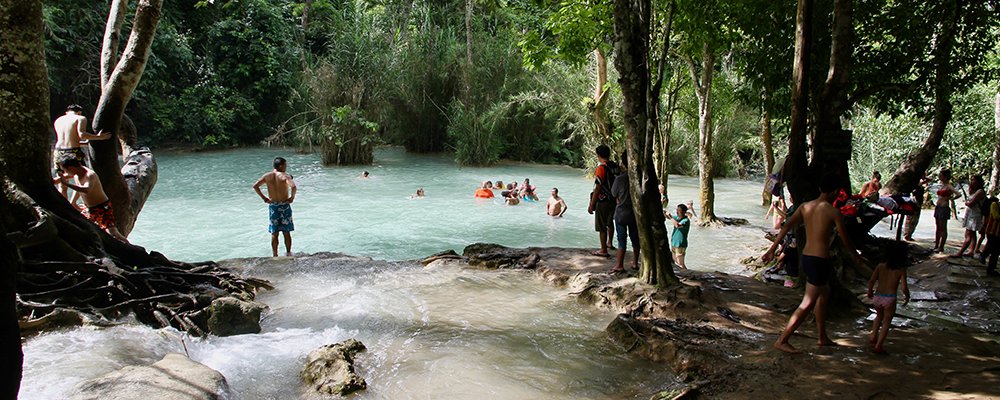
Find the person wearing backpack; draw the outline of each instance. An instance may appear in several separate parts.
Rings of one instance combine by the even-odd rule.
[[[614,235],[614,214],[616,206],[611,190],[615,176],[620,173],[618,165],[610,160],[611,151],[607,145],[601,145],[596,148],[596,154],[600,163],[595,170],[595,186],[592,192],[587,213],[595,215],[595,230],[599,232],[600,244],[600,250],[592,252],[594,256],[610,257],[609,250],[616,250],[612,243]]]

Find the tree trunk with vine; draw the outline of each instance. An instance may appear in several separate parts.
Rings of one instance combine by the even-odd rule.
[[[658,80],[650,84],[649,57],[649,40],[650,2],[646,0],[635,1],[615,0],[614,5],[615,36],[614,42],[616,67],[619,73],[624,102],[623,115],[626,138],[626,147],[629,157],[626,167],[629,178],[629,189],[639,233],[641,265],[639,276],[642,281],[662,287],[666,287],[680,283],[673,271],[672,254],[670,250],[670,239],[659,199],[657,174],[653,159],[653,144],[657,121],[655,108],[657,103],[651,100],[654,95],[659,96],[652,89],[658,86]]]

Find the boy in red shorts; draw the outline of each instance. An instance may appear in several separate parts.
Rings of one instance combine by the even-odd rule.
[[[63,157],[58,160],[63,173],[53,183],[59,183],[80,193],[86,208],[84,213],[86,217],[112,236],[122,241],[127,242],[126,238],[117,229],[112,206],[104,191],[98,175],[92,170],[83,165],[74,157]]]

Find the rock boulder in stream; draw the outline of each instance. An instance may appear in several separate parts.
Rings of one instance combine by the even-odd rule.
[[[315,350],[308,355],[305,366],[301,373],[303,380],[309,385],[312,390],[321,394],[344,395],[367,388],[366,381],[355,373],[354,364],[354,355],[367,349],[361,342],[354,339],[349,339],[340,343],[326,345]]]
[[[261,332],[260,321],[261,312],[268,306],[258,302],[241,300],[234,297],[223,297],[213,300],[207,311],[208,315],[207,324],[209,331],[218,336],[229,336],[250,333],[257,333]]]
[[[169,353],[161,360],[149,366],[129,366],[83,383],[77,388],[77,392],[69,400],[102,400],[106,399],[125,400],[145,400],[149,399],[168,400],[212,400],[226,397],[229,390],[226,380],[222,374],[181,354]]]

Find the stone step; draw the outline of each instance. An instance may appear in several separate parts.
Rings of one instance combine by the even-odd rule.
[[[957,258],[947,257],[946,262],[952,266],[956,266],[973,267],[977,266],[982,267],[986,265],[977,258],[965,257]]]
[[[982,288],[1000,288],[1000,278],[992,277],[987,277],[984,272],[982,277],[974,277],[952,274],[947,277],[947,281],[950,283],[977,287]]]
[[[986,276],[986,270],[985,266],[963,266],[951,265],[949,271],[949,276],[956,276],[973,277],[977,278]]]

